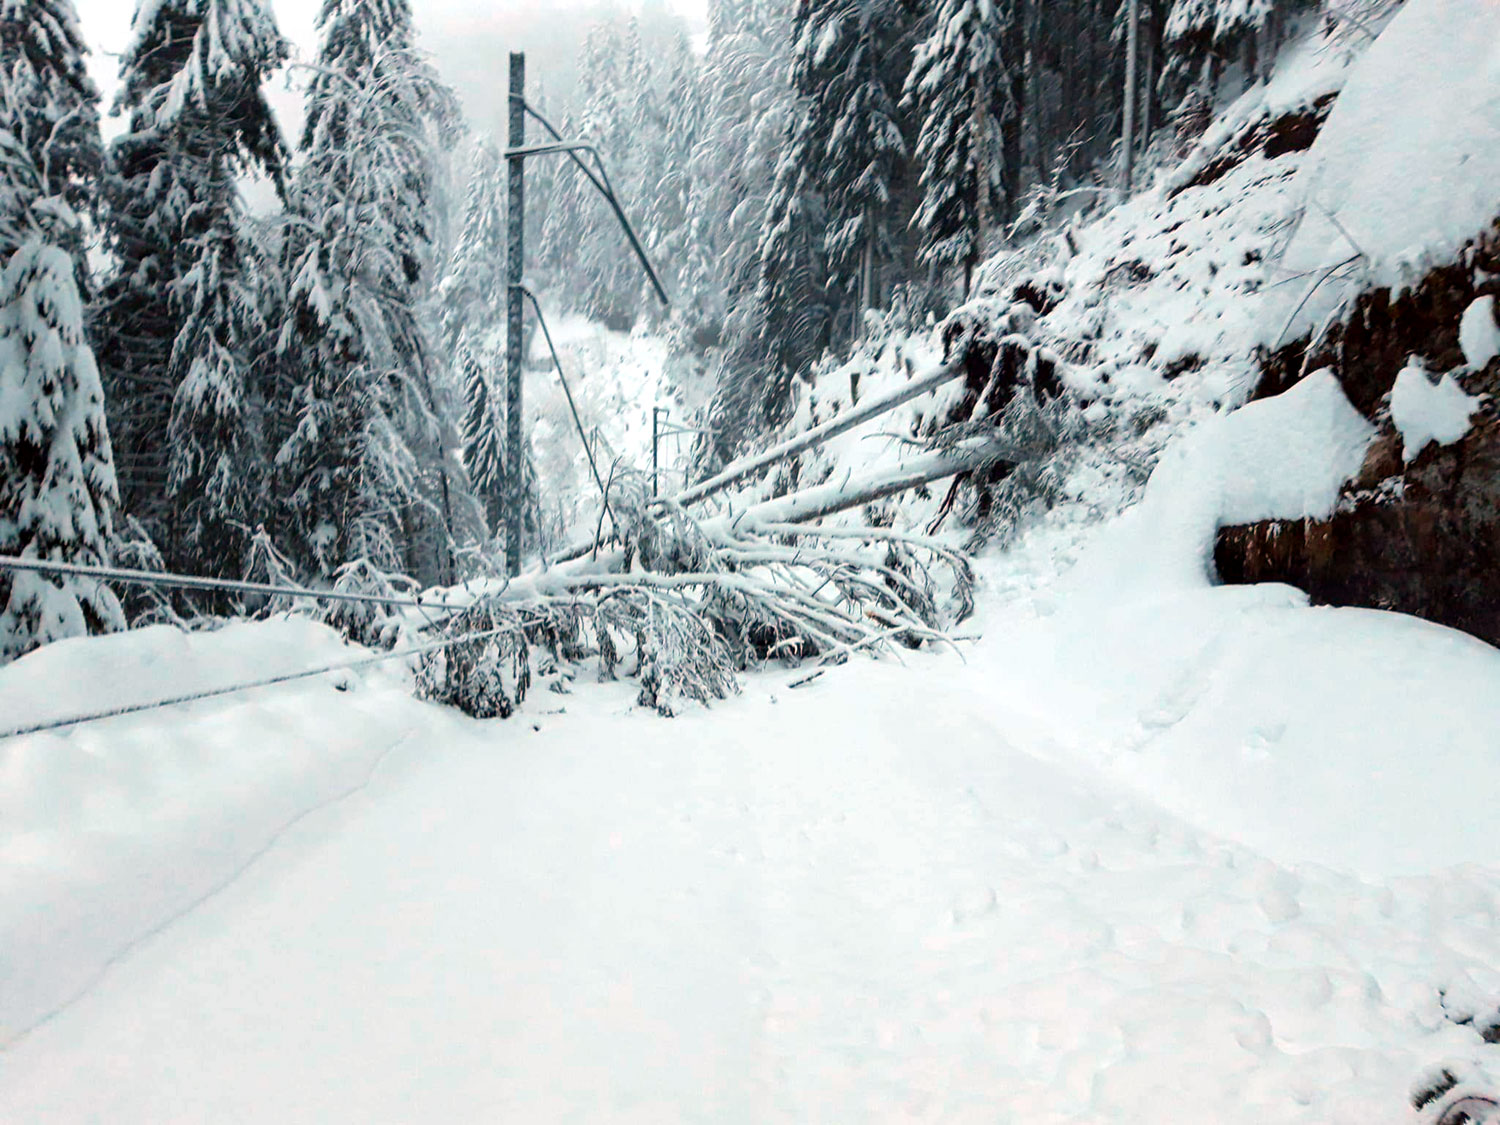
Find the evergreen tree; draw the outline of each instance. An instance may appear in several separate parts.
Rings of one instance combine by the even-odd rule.
[[[277,451],[278,492],[287,500],[288,546],[308,569],[328,576],[357,559],[436,581],[452,525],[445,504],[449,482],[442,401],[435,392],[428,303],[437,253],[439,148],[448,138],[456,110],[432,68],[412,49],[410,7],[402,0],[326,0],[320,18],[324,36],[318,78],[309,91],[308,122],[294,195],[295,221],[288,244],[290,293],[279,345],[295,388],[298,423]]]
[[[90,208],[103,153],[98,132],[98,96],[84,69],[84,49],[71,0],[0,0],[0,251],[6,263],[0,282],[0,554],[92,565],[107,565],[116,483],[100,378],[84,332],[81,284],[85,276],[81,212]],[[123,627],[123,615],[113,592],[93,579],[0,572],[0,664],[53,640]]]
[[[473,144],[467,170],[468,181],[462,226],[441,286],[442,326],[445,355],[458,385],[463,417],[457,444],[464,476],[482,515],[475,537],[485,539],[500,514],[503,495],[504,426],[498,420],[502,401],[492,393],[487,370],[493,370],[497,352],[492,341],[504,340],[506,304],[506,248],[504,174],[500,154],[491,140],[483,139]]]
[[[83,310],[76,280],[77,262],[64,247],[77,241],[67,200],[36,195],[27,211],[12,211],[18,193],[9,193],[2,224],[7,233],[29,230],[24,242],[12,252],[0,282],[0,554],[92,565],[107,565],[116,484],[99,375],[83,331]],[[124,627],[115,595],[95,579],[0,572],[0,664],[55,639]],[[0,133],[0,156],[6,181],[41,186],[46,180],[9,133]]]
[[[826,203],[828,227],[825,236],[832,282],[855,297],[855,310],[875,307],[880,301],[880,266],[897,257],[896,239],[904,218],[894,212],[894,186],[909,156],[898,103],[911,55],[903,45],[912,22],[904,4],[890,0],[839,0],[833,4],[803,1],[800,34],[794,49],[794,84],[809,98],[807,126],[801,140],[817,163],[818,179]]]
[[[73,258],[41,233],[15,251],[0,280],[0,554],[105,566],[116,486],[99,375],[83,332],[83,311],[76,285]],[[22,573],[0,573],[0,663],[52,640],[124,627],[122,613],[113,593],[97,580]]]
[[[505,171],[501,157],[492,140],[482,139],[473,144],[467,166],[467,186],[462,227],[441,287],[444,342],[450,355],[458,355],[460,336],[481,337],[496,329],[503,329],[506,297],[505,286],[506,239],[505,216]]]
[[[1309,4],[1309,0],[1175,0],[1165,21],[1164,41],[1171,60],[1168,77],[1180,85],[1197,86],[1210,95],[1215,92],[1226,64],[1238,58],[1243,64],[1243,81],[1255,81],[1283,35],[1286,17]]]
[[[129,130],[112,145],[113,177],[108,190],[106,227],[117,266],[105,284],[95,319],[127,507],[165,532],[176,503],[199,505],[199,498],[171,489],[167,450],[187,439],[202,443],[225,431],[196,436],[170,428],[178,389],[193,369],[190,345],[177,343],[190,319],[219,340],[237,337],[235,325],[207,328],[202,319],[208,307],[230,312],[229,304],[195,306],[196,283],[190,282],[204,253],[220,254],[217,268],[247,256],[238,249],[224,257],[222,241],[240,231],[236,175],[260,170],[281,184],[286,149],[261,85],[289,52],[263,0],[141,0],[123,62],[118,108],[129,111]],[[239,560],[198,554],[186,542],[169,544],[168,555],[176,564],[232,567]],[[223,453],[204,446],[194,458],[208,464]],[[186,425],[198,415],[186,404],[175,416]],[[254,473],[254,465],[240,465],[235,472]],[[251,357],[238,355],[236,365],[247,364]]]
[[[438,159],[430,147],[436,133],[450,139],[457,113],[455,100],[415,49],[416,34],[409,0],[324,0],[317,24],[323,35],[317,70],[308,90],[306,120],[300,146],[303,153],[362,141],[362,134],[377,122],[367,110],[354,117],[357,98],[335,87],[352,81],[363,82],[375,99],[379,128],[409,128],[429,151],[418,152],[416,143],[383,187],[401,206],[386,217],[409,292],[417,293],[431,283],[438,238],[435,205]],[[343,185],[334,182],[326,186],[336,193]],[[403,345],[414,351],[419,341],[411,340]]]
[[[678,262],[678,307],[695,339],[716,345],[724,338],[743,339],[750,333],[758,278],[758,246],[782,148],[789,127],[792,93],[787,78],[790,67],[790,13],[788,0],[716,0],[710,7],[710,38],[704,65],[702,119],[689,162],[685,252]]]
[[[648,209],[647,168],[659,171],[665,119],[653,86],[653,69],[646,58],[637,23],[632,17],[622,25],[609,20],[595,25],[587,37],[580,66],[580,83],[586,98],[576,123],[577,136],[595,147],[603,159],[611,185],[628,214],[641,215]],[[569,297],[572,307],[616,330],[629,330],[642,310],[646,284],[639,265],[627,245],[612,211],[586,177],[577,174],[567,177],[565,191],[571,197],[561,214],[577,224],[552,235],[561,259],[576,282]]]
[[[0,189],[0,211],[8,225],[0,233],[0,261],[7,261],[30,234],[32,207],[43,200],[63,203],[80,218],[94,212],[104,154],[99,129],[99,94],[87,72],[84,45],[72,0],[0,0],[0,127],[25,157],[10,165]],[[54,235],[75,259],[79,287],[87,293],[82,223],[66,221],[50,225]]]
[[[174,547],[181,564],[195,571],[233,576],[242,573],[253,531],[264,518],[268,470],[264,444],[263,404],[256,400],[253,372],[267,328],[261,308],[262,298],[255,279],[270,267],[269,255],[259,252],[236,210],[224,208],[191,248],[196,259],[180,284],[176,303],[185,319],[171,352],[172,378],[177,384],[170,424],[169,491],[174,500],[175,522]]]
[[[659,79],[661,140],[658,154],[646,171],[645,228],[643,235],[656,268],[666,279],[677,275],[694,251],[689,215],[692,193],[692,158],[704,124],[704,102],[699,59],[685,36],[679,36],[674,42]],[[677,285],[672,290],[674,305],[690,297]],[[647,309],[654,309],[657,303],[648,300]]]
[[[960,265],[965,273],[965,292],[985,250],[986,231],[996,214],[1004,214],[1014,206],[1002,174],[1006,120],[1017,110],[1009,97],[1012,61],[1005,57],[1004,34],[1015,14],[1000,0],[941,0],[932,32],[919,48],[906,87],[906,101],[920,116],[920,133],[916,151],[924,197],[913,221],[921,236],[921,259],[935,270]]]
[[[907,221],[895,204],[894,184],[901,173],[907,147],[891,90],[900,90],[909,54],[901,45],[914,17],[902,0],[797,0],[791,14],[793,102],[757,247],[757,280],[749,315],[740,321],[721,368],[713,413],[722,457],[787,416],[794,379],[840,339],[841,327],[854,319],[865,302],[876,300],[880,262],[897,254],[896,237]]]
[[[483,503],[486,519],[490,527],[498,527],[505,495],[505,401],[492,386],[490,373],[496,369],[497,354],[494,348],[485,348],[479,353],[466,337],[460,343],[458,354],[465,387],[466,411],[463,426],[463,463],[473,487]]]

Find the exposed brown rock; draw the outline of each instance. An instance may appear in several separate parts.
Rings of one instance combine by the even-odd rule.
[[[1194,175],[1172,191],[1173,196],[1190,188],[1211,185],[1257,153],[1272,159],[1290,153],[1311,149],[1338,95],[1330,93],[1318,99],[1309,107],[1281,116],[1260,118],[1250,123]]]
[[[1304,589],[1315,603],[1396,610],[1459,629],[1500,646],[1500,396],[1500,359],[1483,372],[1458,375],[1466,391],[1490,396],[1466,437],[1449,447],[1430,445],[1410,464],[1403,463],[1401,439],[1389,422],[1382,400],[1410,353],[1427,354],[1434,367],[1457,366],[1457,322],[1469,302],[1454,298],[1463,287],[1454,270],[1437,271],[1405,307],[1385,315],[1374,312],[1379,302],[1369,301],[1362,324],[1376,326],[1372,332],[1345,334],[1342,343],[1351,375],[1345,387],[1356,406],[1383,425],[1334,517],[1325,521],[1269,521],[1221,530],[1214,555],[1221,579],[1229,584],[1281,581]],[[1431,311],[1435,319],[1423,320],[1418,309]]]

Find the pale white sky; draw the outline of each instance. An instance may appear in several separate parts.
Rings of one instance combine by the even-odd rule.
[[[568,89],[577,48],[592,18],[605,9],[632,9],[651,19],[674,12],[688,21],[694,33],[705,29],[707,0],[413,0],[422,46],[433,54],[445,78],[459,93],[474,124],[487,128],[504,85],[508,51],[527,50],[529,72],[542,89]],[[107,112],[117,84],[118,54],[127,46],[135,3],[130,0],[75,0],[84,33],[92,49],[91,68],[104,94]],[[283,33],[296,44],[302,58],[311,58],[316,48],[315,20],[322,0],[270,0]],[[272,79],[272,96],[290,136],[296,136],[298,99],[287,90],[285,74]],[[106,122],[107,137],[119,129]]]

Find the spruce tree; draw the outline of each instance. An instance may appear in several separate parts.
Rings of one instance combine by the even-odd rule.
[[[503,165],[497,148],[487,138],[474,143],[468,163],[468,182],[462,227],[441,286],[443,344],[464,408],[458,443],[464,475],[487,524],[479,533],[485,538],[498,517],[503,490],[504,408],[491,390],[487,370],[493,368],[496,352],[492,341],[502,340],[505,332],[505,275],[506,245]]]
[[[644,186],[648,193],[642,205],[645,221],[647,245],[657,269],[666,277],[673,277],[694,252],[689,216],[692,189],[692,158],[704,125],[704,102],[699,58],[684,35],[675,40],[658,80],[662,137],[658,153],[647,171]],[[689,298],[680,286],[673,285],[674,306]],[[646,308],[655,308],[655,301],[649,301]]]
[[[1164,39],[1170,60],[1168,77],[1179,85],[1197,86],[1210,96],[1215,92],[1226,65],[1238,58],[1243,64],[1242,78],[1246,83],[1256,80],[1282,38],[1287,16],[1310,5],[1310,0],[1175,0],[1165,21]]]
[[[921,118],[916,154],[923,196],[913,222],[921,236],[920,259],[936,271],[951,266],[963,267],[967,293],[972,273],[984,254],[987,228],[996,216],[1011,208],[1004,171],[1005,122],[1016,110],[1009,96],[1012,66],[1021,62],[1005,58],[1005,32],[1015,17],[1006,0],[941,0],[930,35],[919,47],[906,85],[906,102]]]
[[[0,251],[6,264],[0,279],[0,554],[95,565],[106,564],[116,486],[99,376],[84,331],[80,284],[84,277],[82,224],[78,212],[89,208],[102,153],[98,132],[98,96],[86,73],[76,15],[70,0],[0,3]],[[123,626],[121,608],[111,592],[96,580],[0,571],[0,663],[50,641]]]
[[[80,219],[93,213],[104,160],[100,133],[99,94],[87,72],[85,47],[72,0],[0,0],[0,125],[25,158],[9,167],[0,189],[0,209],[7,225],[0,233],[0,261],[7,261],[31,233],[30,207],[42,200],[64,203]],[[83,223],[67,221],[52,224],[53,235],[75,259],[78,284],[87,294]]]
[[[466,408],[463,426],[463,462],[470,481],[483,506],[487,523],[492,527],[497,527],[506,494],[504,464],[505,407],[503,397],[494,391],[490,374],[496,367],[497,354],[494,348],[479,348],[466,338],[459,344],[458,361],[464,381]]]
[[[446,549],[451,528],[444,502],[449,482],[442,401],[435,392],[428,299],[433,290],[441,145],[446,142],[456,115],[452,96],[412,46],[411,8],[402,0],[326,0],[319,18],[324,37],[317,78],[311,86],[287,252],[290,295],[279,339],[283,361],[289,369],[299,421],[277,452],[278,491],[286,503],[287,548],[311,571],[327,576],[360,559],[389,570],[416,570],[423,579],[439,579],[437,556]]]
[[[600,22],[589,31],[580,62],[580,85],[586,97],[577,122],[578,136],[594,146],[602,155],[611,183],[628,213],[641,214],[643,171],[658,155],[662,129],[655,115],[651,68],[644,54],[637,25],[632,18],[622,26],[612,21]],[[569,175],[565,189],[572,198],[563,212],[574,220],[576,228],[553,237],[565,243],[561,256],[578,283],[569,301],[578,311],[616,330],[629,330],[642,308],[644,278],[619,229],[616,217],[585,176]]]
[[[493,142],[486,138],[473,144],[467,165],[467,185],[462,226],[441,286],[444,343],[450,355],[457,355],[460,336],[481,337],[498,328],[503,330],[505,310],[505,264],[506,244],[503,160]]]
[[[757,250],[791,110],[792,94],[787,78],[790,67],[790,6],[787,0],[717,0],[709,6],[710,38],[704,64],[702,121],[690,160],[685,254],[678,263],[678,305],[695,337],[707,345],[746,337],[753,314],[758,277]]]
[[[896,240],[904,219],[894,211],[894,186],[909,158],[899,101],[911,53],[903,45],[912,22],[903,4],[890,0],[841,0],[835,3],[805,3],[794,58],[794,83],[809,96],[807,128],[802,140],[815,160],[828,214],[825,238],[831,281],[853,297],[855,310],[874,307],[880,302],[880,270],[897,255]]]
[[[267,328],[257,279],[269,268],[269,256],[260,252],[237,210],[224,208],[191,248],[196,259],[181,282],[176,303],[186,318],[172,348],[171,367],[176,387],[171,418],[168,490],[174,500],[175,552],[180,564],[197,572],[237,576],[245,570],[253,530],[265,519],[268,465],[263,441],[265,409],[274,406],[258,399],[254,374]]]
[[[71,0],[0,0],[0,252],[6,265],[0,277],[0,554],[89,565],[106,565],[117,489],[101,383],[85,334],[81,287],[86,276],[82,214],[91,209],[102,159],[97,94],[84,69],[84,48]],[[120,605],[109,588],[92,579],[0,571],[0,664],[53,640],[124,627]]]
[[[788,415],[794,377],[848,337],[862,305],[878,300],[880,266],[900,252],[895,243],[908,218],[895,205],[894,185],[904,171],[906,144],[893,91],[901,90],[909,54],[903,44],[915,15],[903,0],[797,0],[791,12],[792,72],[794,92],[757,245],[754,299],[736,326],[720,374],[714,410],[720,454],[725,457]]]
[[[236,174],[259,170],[281,185],[286,149],[262,88],[265,78],[285,60],[289,50],[263,0],[141,0],[122,66],[122,87],[116,107],[129,113],[128,130],[111,146],[113,173],[107,197],[106,230],[117,265],[103,289],[95,320],[114,433],[120,448],[126,507],[144,520],[167,545],[169,559],[179,565],[234,569],[238,560],[218,553],[202,554],[191,537],[179,540],[178,525],[198,522],[179,509],[188,504],[201,512],[201,498],[171,485],[175,479],[185,486],[194,476],[170,477],[167,451],[190,440],[202,447],[191,459],[207,464],[242,447],[236,437],[225,450],[210,446],[229,432],[217,426],[202,434],[172,427],[173,416],[188,427],[200,415],[191,403],[175,406],[179,389],[195,368],[191,345],[178,339],[191,320],[204,330],[203,317],[210,308],[238,316],[229,304],[202,304],[195,274],[203,254],[217,254],[217,267],[248,257],[242,250],[224,253],[223,240],[238,233],[240,204],[234,185]],[[221,341],[236,337],[239,329],[228,324],[206,330]],[[255,465],[235,465],[235,472],[255,474]],[[252,360],[242,353],[233,358],[238,369]],[[219,522],[240,514],[226,509]]]
[[[83,335],[83,311],[76,284],[74,259],[42,231],[14,251],[0,281],[0,554],[91,565],[106,565],[116,486],[100,381],[91,351]],[[95,579],[0,572],[0,663],[54,640],[123,627],[120,605],[111,591]]]

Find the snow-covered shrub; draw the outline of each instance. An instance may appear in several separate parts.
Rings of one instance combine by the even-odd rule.
[[[394,642],[397,626],[393,609],[374,602],[352,602],[339,600],[326,603],[318,614],[318,619],[361,644],[390,646]],[[373,598],[410,599],[417,593],[416,583],[406,576],[389,574],[362,557],[344,564],[336,570],[332,587],[333,592],[360,595]]]
[[[611,675],[624,656],[623,646],[633,645],[640,688],[639,703],[669,717],[679,713],[685,700],[705,704],[738,692],[735,657],[714,621],[685,603],[642,588],[606,593],[597,604],[594,623],[600,640],[601,670]]]
[[[531,665],[529,648],[521,614],[514,608],[493,597],[484,599],[448,620],[441,632],[455,643],[421,657],[417,675],[418,694],[422,698],[455,707],[475,719],[509,718],[522,703],[531,685]]]

